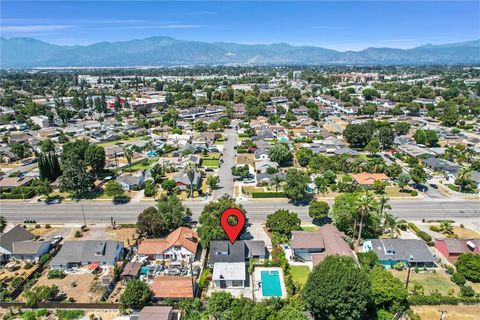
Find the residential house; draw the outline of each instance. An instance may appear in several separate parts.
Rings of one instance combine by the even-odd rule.
[[[165,239],[146,239],[139,245],[137,253],[140,257],[146,257],[152,260],[161,260],[166,259],[175,260],[194,259],[199,245],[199,238],[197,233],[193,230],[186,227],[180,227],[169,234]]]
[[[105,240],[80,240],[78,241],[65,241],[62,247],[55,257],[51,261],[50,265],[52,269],[69,269],[89,265],[96,265],[100,267],[111,267],[118,261],[124,248],[124,245],[122,241]]]
[[[212,277],[215,287],[224,289],[233,288],[242,288],[248,285],[247,261],[251,259],[262,260],[266,258],[268,254],[264,241],[256,240],[249,241],[237,241],[233,244],[228,241],[210,241],[210,250],[208,264],[212,267],[213,265],[213,275]]]
[[[460,168],[460,166],[450,161],[443,159],[434,157],[430,157],[430,158],[423,160],[422,161],[426,167],[427,167],[433,171],[440,172],[445,172],[453,174],[457,172]]]
[[[179,319],[180,314],[178,318],[174,318],[173,307],[169,306],[145,306],[140,312],[135,320],[168,320]],[[132,320],[134,319],[129,319]]]
[[[270,185],[276,182],[277,181],[285,181],[286,177],[286,174],[282,172],[278,172],[273,174],[266,173],[259,173],[256,175],[256,179],[258,184],[266,184]]]
[[[175,167],[179,169],[183,169],[187,167],[189,165],[193,165],[197,167],[200,165],[201,158],[197,155],[191,154],[186,156],[178,158],[176,162],[175,163]]]
[[[11,256],[16,260],[22,260],[35,261],[45,254],[49,252],[51,245],[49,241],[39,241],[28,240],[24,241],[17,241],[13,242],[12,247],[12,252]]]
[[[272,161],[266,160],[261,160],[263,161],[256,162],[255,165],[255,171],[259,173],[266,173],[268,168],[271,168],[278,169],[279,166],[278,163]]]
[[[445,238],[435,239],[435,248],[442,253],[445,258],[452,263],[455,263],[458,258],[461,254],[466,253],[480,254],[480,238],[463,239]]]
[[[143,174],[136,174],[134,175],[124,174],[116,178],[116,180],[121,186],[123,190],[127,191],[134,190],[138,190],[142,188],[144,184],[145,180]]]
[[[138,278],[139,275],[141,270],[142,264],[143,263],[135,262],[128,262],[123,269],[123,270],[120,276],[122,280],[130,280]]]
[[[13,244],[16,242],[28,241],[33,239],[36,237],[32,233],[24,229],[21,225],[17,225],[11,229],[7,232],[0,234],[0,263],[10,258],[12,254],[13,250]]]
[[[379,261],[386,269],[393,268],[400,263],[406,267],[411,266],[417,268],[435,268],[435,259],[424,240],[410,239],[372,239],[364,242],[363,245],[363,252],[373,251],[377,254]]]
[[[186,172],[184,171],[176,174],[173,178],[173,179],[176,183],[176,185],[179,190],[190,190],[191,186],[193,186],[193,190],[197,190],[197,189],[201,188],[201,183],[202,179],[200,174],[196,171],[194,171],[193,179],[191,182]]]
[[[4,177],[4,178],[0,180],[0,190],[12,189],[18,187],[24,186],[28,186],[34,179],[33,177],[26,176],[23,176],[19,177]]]
[[[256,149],[254,152],[254,157],[255,161],[269,160],[269,149]]]
[[[161,299],[179,299],[192,298],[196,295],[194,294],[196,287],[192,278],[188,276],[157,276],[154,280],[151,289],[153,294],[153,298],[158,300]]]
[[[215,287],[223,289],[236,288],[243,288],[246,286],[247,278],[247,266],[245,262],[217,262],[214,266],[212,278]]]
[[[352,174],[352,177],[355,182],[359,185],[363,187],[366,187],[371,186],[377,181],[381,181],[386,182],[390,179],[389,178],[388,176],[382,173],[368,173],[365,172],[357,174]]]
[[[314,266],[321,262],[326,256],[333,255],[348,256],[355,259],[355,254],[345,240],[346,237],[344,233],[339,231],[333,224],[327,224],[312,232],[304,231],[292,231],[291,246],[294,256],[304,261],[311,261]]]

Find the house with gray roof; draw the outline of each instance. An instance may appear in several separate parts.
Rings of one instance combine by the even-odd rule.
[[[117,182],[121,185],[123,190],[127,191],[132,190],[138,190],[142,188],[144,184],[145,180],[144,176],[143,174],[139,174],[133,175],[125,174],[116,178],[116,182]]]
[[[28,240],[24,241],[18,241],[13,243],[12,250],[12,257],[16,260],[23,260],[34,261],[38,259],[43,255],[49,252],[51,244],[47,241],[39,241]]]
[[[82,241],[66,241],[60,250],[50,263],[51,269],[69,269],[92,264],[97,264],[101,267],[113,266],[119,259],[124,247],[123,241],[103,240],[84,240]]]
[[[424,163],[425,167],[426,166],[430,169],[437,172],[441,172],[456,173],[460,168],[460,166],[455,163],[452,162],[444,159],[433,157],[429,158],[421,161]]]
[[[268,183],[269,185],[275,182],[275,179],[279,178],[279,181],[284,181],[286,178],[286,174],[282,172],[278,172],[273,174],[270,174],[266,172],[264,173],[259,173],[256,175],[257,183]]]
[[[193,185],[193,190],[196,190],[200,188],[202,179],[200,174],[196,171],[194,171],[194,175],[191,183],[190,180],[186,172],[183,171],[176,174],[173,178],[173,179],[176,183],[177,188],[180,190],[189,190],[191,185]]]
[[[416,268],[435,268],[435,259],[424,240],[410,239],[372,239],[364,242],[363,245],[363,252],[373,251],[377,254],[380,265],[381,264],[387,269],[395,267],[398,263],[402,263],[406,267],[410,265]]]
[[[13,251],[14,243],[16,242],[29,241],[34,239],[36,237],[32,233],[25,229],[20,225],[18,225],[13,228],[7,232],[0,235],[0,263],[8,260],[11,256]]]

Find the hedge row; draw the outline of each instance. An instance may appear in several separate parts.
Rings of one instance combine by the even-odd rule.
[[[408,223],[409,228],[419,237],[425,241],[425,242],[430,243],[432,242],[432,239],[430,235],[425,232],[421,230],[413,223]]]
[[[286,197],[284,193],[282,192],[252,192],[251,194],[252,198],[284,198]]]
[[[0,193],[0,199],[21,199],[26,198],[24,199],[29,199],[35,196],[36,193],[34,189],[32,188],[23,188],[23,194],[22,194],[21,190],[17,190],[14,192],[4,192]]]
[[[453,296],[433,295],[416,295],[408,297],[409,305],[440,305],[444,304],[449,305],[458,305],[459,303],[466,304],[476,304],[480,303],[480,298],[475,298],[457,297]]]

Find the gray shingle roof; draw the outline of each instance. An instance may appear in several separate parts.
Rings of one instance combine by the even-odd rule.
[[[209,263],[213,264],[217,262],[244,262],[246,255],[245,245],[243,241],[236,241],[233,245],[228,241],[210,241]],[[221,254],[225,252],[227,254]]]
[[[37,254],[39,251],[41,247],[45,242],[43,241],[28,241],[30,240],[25,241],[13,242],[13,251],[12,253],[16,255],[22,255]]]
[[[106,261],[110,261],[114,260],[115,253],[119,247],[123,247],[123,242],[119,241],[105,240],[85,240],[83,241],[66,241],[59,252],[52,260],[51,265],[65,265],[69,263],[89,262]]]
[[[436,262],[432,254],[423,240],[409,239],[371,239],[372,249],[378,256],[380,260],[410,260],[413,262]],[[413,259],[410,259],[411,255]]]
[[[29,231],[24,229],[21,225],[17,225],[6,233],[0,235],[0,247],[1,247],[11,252],[13,247],[13,243],[18,241],[22,241],[34,239],[34,235],[30,232]]]

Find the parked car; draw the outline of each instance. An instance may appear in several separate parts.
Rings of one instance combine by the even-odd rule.
[[[251,178],[245,178],[247,179],[243,179],[243,183],[255,183],[255,179]]]
[[[438,186],[436,184],[432,183],[429,185],[434,189],[438,189]]]
[[[52,198],[54,199],[48,199],[44,202],[48,205],[56,204],[60,204],[61,202],[61,200],[57,198]]]
[[[63,236],[59,235],[57,235],[53,237],[52,238],[50,242],[52,246],[54,246],[58,244],[63,238]]]

